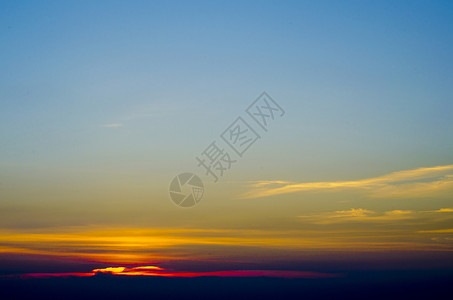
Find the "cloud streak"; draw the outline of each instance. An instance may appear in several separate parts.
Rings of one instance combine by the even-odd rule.
[[[416,212],[409,210],[396,210],[388,211],[381,213],[365,209],[360,208],[358,209],[353,209],[342,211],[329,212],[325,213],[310,215],[298,216],[306,222],[316,224],[330,224],[346,222],[378,222],[399,221],[403,220],[412,219],[416,217]]]
[[[453,165],[440,166],[400,171],[391,173],[381,176],[358,180],[346,181],[305,182],[299,183],[278,180],[274,181],[263,181],[251,182],[249,191],[240,197],[246,199],[272,196],[292,193],[313,191],[317,192],[326,191],[352,190],[366,192],[370,197],[385,198],[398,198],[425,197],[435,193],[441,192],[453,189]]]
[[[340,223],[351,222],[399,222],[407,220],[419,220],[426,219],[432,221],[444,221],[453,220],[453,209],[449,208],[445,208],[437,210],[424,211],[406,210],[395,210],[380,212],[359,208],[358,209],[352,208],[353,209],[340,211],[298,216],[305,222],[315,224],[323,224],[323,225]]]

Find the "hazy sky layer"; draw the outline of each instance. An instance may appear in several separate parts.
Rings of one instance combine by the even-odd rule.
[[[321,250],[398,252],[407,250],[449,253],[453,248],[453,55],[453,3],[449,1],[239,1],[235,2],[119,1],[17,1],[0,3],[0,253],[60,256],[64,251],[78,259],[111,263],[141,263],[190,259],[257,261],[240,247],[259,249],[263,262],[274,253],[286,253],[296,260]],[[250,123],[261,137],[241,158],[223,144],[237,162],[215,184],[194,159],[214,141],[221,142],[220,134],[240,115]],[[167,192],[171,179],[184,171],[197,173],[205,184],[205,195],[197,207],[182,209],[172,203]],[[246,108],[265,90],[286,112],[275,119],[266,132],[246,116]]]

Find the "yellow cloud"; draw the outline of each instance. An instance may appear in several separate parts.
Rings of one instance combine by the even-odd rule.
[[[380,222],[397,221],[409,219],[416,217],[416,212],[409,210],[394,210],[381,213],[365,209],[360,208],[356,209],[352,209],[344,211],[329,212],[317,214],[298,216],[306,222],[316,224],[331,224],[338,223],[355,221],[362,222]]]
[[[336,214],[332,216],[334,217],[364,217],[375,212],[368,210],[360,208],[358,209],[352,209],[345,211],[337,211],[335,212]]]
[[[378,212],[360,208],[357,209],[353,208],[349,210],[338,211],[299,216],[299,218],[304,220],[304,222],[315,224],[329,224],[349,222],[399,222],[407,220],[417,220],[418,223],[431,223],[448,222],[453,220],[453,214],[449,214],[453,211],[453,209],[446,208],[435,210],[421,210],[417,211],[413,210],[394,210],[382,212]]]
[[[250,190],[240,198],[257,198],[290,193],[310,191],[335,191],[348,189],[364,191],[373,197],[380,197],[385,198],[389,197],[396,198],[419,197],[426,197],[438,192],[453,189],[453,165],[441,166],[400,171],[376,177],[358,180],[348,181],[318,182],[295,183],[284,181],[257,181],[250,184]]]
[[[442,209],[431,211],[434,212],[445,213],[445,212],[449,213],[447,212],[453,212],[453,209],[451,208],[442,208]]]

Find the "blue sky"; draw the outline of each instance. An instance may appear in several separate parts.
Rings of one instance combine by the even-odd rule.
[[[298,135],[296,147],[302,145],[312,136],[322,149],[334,143],[341,147],[346,137],[355,147],[342,150],[360,155],[360,147],[373,142],[376,154],[390,152],[405,156],[404,148],[411,149],[430,164],[434,154],[440,163],[450,159],[451,144],[446,138],[453,128],[450,120],[452,23],[450,17],[452,6],[448,1],[429,3],[424,1],[374,2],[351,1],[347,2],[265,2],[261,3],[181,2],[156,3],[136,2],[132,4],[107,2],[58,2],[47,1],[40,3],[15,2],[3,4],[1,21],[2,57],[2,133],[6,160],[27,160],[31,157],[30,147],[37,151],[32,160],[60,158],[64,159],[83,144],[91,145],[89,151],[102,151],[104,146],[120,147],[126,137],[117,132],[99,129],[101,124],[120,123],[134,131],[122,133],[131,137],[129,149],[139,148],[147,133],[153,137],[149,140],[168,146],[177,146],[177,142],[167,137],[176,133],[180,124],[188,122],[201,137],[190,146],[197,151],[196,143],[210,140],[216,133],[211,126],[217,126],[219,131],[252,99],[265,90],[284,103],[293,114],[288,114],[287,126],[306,131],[307,138]],[[107,140],[107,144],[96,146],[101,136]],[[138,121],[140,113],[154,115]],[[450,147],[431,147],[441,143]]]

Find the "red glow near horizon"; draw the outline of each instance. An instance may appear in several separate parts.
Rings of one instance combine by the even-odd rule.
[[[137,267],[111,267],[100,269],[95,269],[91,272],[83,273],[32,273],[19,275],[23,278],[38,278],[61,277],[71,277],[69,276],[85,277],[94,276],[98,274],[104,274],[126,276],[148,276],[171,277],[197,277],[204,276],[227,277],[265,277],[288,278],[326,278],[339,277],[339,274],[320,273],[316,272],[296,271],[274,270],[234,270],[205,272],[176,272],[155,266],[141,266]]]

